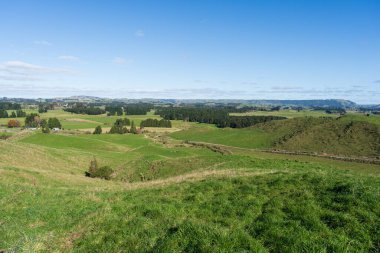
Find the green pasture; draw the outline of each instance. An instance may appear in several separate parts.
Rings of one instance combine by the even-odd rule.
[[[0,248],[10,252],[376,252],[380,247],[380,166],[376,165],[332,160],[326,158],[265,153],[258,150],[269,146],[290,129],[300,129],[322,120],[313,117],[305,123],[300,119],[284,125],[279,123],[244,129],[219,129],[212,125],[173,121],[173,126],[184,130],[169,134],[174,139],[200,141],[235,147],[224,147],[232,153],[223,155],[207,148],[190,146],[178,141],[169,140],[167,146],[148,136],[128,134],[105,134],[97,135],[62,131],[58,133],[43,134],[39,132],[15,131],[9,140],[0,140]],[[42,117],[59,117],[65,128],[84,129],[93,124],[105,126],[114,122],[119,117],[76,115],[57,110],[46,113]],[[84,173],[94,157],[101,166],[110,166],[114,171],[111,181],[86,177]],[[350,115],[341,120],[343,124],[352,120],[359,122],[375,119]],[[126,116],[137,123],[143,119],[156,115]]]

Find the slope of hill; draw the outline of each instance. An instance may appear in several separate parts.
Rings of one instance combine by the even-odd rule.
[[[246,148],[281,149],[291,151],[295,151],[325,153],[336,155],[353,156],[364,156],[373,157],[380,156],[380,117],[376,116],[369,117],[358,115],[348,115],[339,118],[319,117],[301,117],[277,121],[272,121],[243,129],[219,129],[199,124],[189,129],[171,134],[173,138],[185,140],[206,142]]]
[[[330,161],[326,164],[315,161],[305,161],[269,154],[272,158],[255,157],[248,154],[221,155],[204,148],[172,147],[156,144],[140,135],[96,135],[32,134],[19,139],[0,142],[0,248],[10,252],[303,252],[376,252],[380,245],[380,210],[378,188],[380,181],[379,176],[345,170],[354,163]],[[102,164],[110,164],[120,175],[109,181],[84,177],[88,163],[95,155]],[[144,172],[145,178],[133,177]],[[364,165],[377,170],[378,165]],[[153,171],[151,164],[157,165]]]

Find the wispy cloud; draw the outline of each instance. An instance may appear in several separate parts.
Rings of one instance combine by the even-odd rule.
[[[145,35],[144,31],[142,30],[138,30],[135,32],[135,36],[138,37],[144,37]]]
[[[34,44],[39,45],[46,46],[50,46],[53,44],[51,42],[44,40],[37,40],[33,42]]]
[[[380,83],[380,80],[375,80],[374,83]]]
[[[80,60],[78,57],[70,55],[61,55],[63,56],[58,56],[58,59],[66,61],[75,62],[81,61]]]
[[[32,64],[21,61],[8,61],[3,64],[0,64],[0,70],[9,71],[9,72],[30,73],[35,73],[39,74],[44,73],[73,73],[73,72],[67,69],[57,68],[46,67]]]
[[[39,81],[44,80],[40,77],[43,75],[54,74],[74,74],[75,72],[71,70],[62,68],[54,68],[37,65],[28,63],[21,61],[7,61],[7,62],[0,64],[0,80],[13,81]]]
[[[126,59],[122,57],[116,57],[111,61],[115,64],[122,65],[129,64],[133,63],[133,60],[131,59]]]
[[[272,89],[271,90],[282,92],[285,91],[295,91],[302,90],[302,87],[296,86],[274,86],[270,88]]]

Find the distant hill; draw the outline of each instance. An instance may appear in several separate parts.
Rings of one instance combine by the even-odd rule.
[[[227,105],[231,104],[238,105],[246,105],[269,106],[293,106],[327,108],[342,108],[347,109],[360,107],[355,103],[349,100],[335,99],[326,99],[322,100],[318,99],[314,100],[255,100],[233,99],[157,99],[147,98],[137,99],[119,98],[115,99],[90,96],[78,95],[80,96],[62,97],[55,98],[35,99],[13,98],[0,98],[0,101],[5,101],[25,103],[41,102],[66,102],[109,103],[115,102],[132,103],[136,103],[140,102],[158,104],[196,104],[219,105]]]
[[[250,103],[260,105],[272,105],[293,106],[314,107],[338,108],[356,108],[357,104],[353,102],[348,100],[336,99],[326,99],[324,100],[250,100]]]
[[[257,127],[276,136],[275,141],[272,142],[273,148],[291,151],[310,152],[324,153],[337,155],[354,156],[368,156],[373,157],[380,156],[380,132],[378,126],[369,122],[353,120],[349,117],[341,117],[336,119],[332,118],[316,118],[307,117],[303,118],[298,118],[283,120],[281,122],[273,121],[256,126]]]

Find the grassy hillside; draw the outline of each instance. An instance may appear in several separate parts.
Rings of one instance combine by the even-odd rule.
[[[79,135],[75,136],[33,134],[17,141],[0,141],[0,213],[0,247],[13,252],[245,252],[294,252],[298,251],[375,252],[380,245],[379,237],[380,209],[378,188],[380,184],[380,178],[338,169],[333,163],[326,165],[315,162],[304,162],[286,159],[261,159],[246,155],[221,155],[202,148],[170,148],[155,144],[142,136],[103,135],[99,136]],[[133,172],[135,168],[147,173],[151,168],[144,163],[156,161],[158,172],[154,178],[141,179],[137,178],[128,183],[117,177],[110,181],[86,178],[83,173],[91,156],[100,157],[103,163],[134,164],[123,168],[126,174]],[[14,153],[20,154],[17,160],[9,158]]]
[[[150,135],[94,135],[65,132],[46,134],[24,131],[15,131],[10,139],[0,141],[0,248],[12,252],[303,252],[376,252],[380,247],[380,194],[380,166],[330,160],[322,158],[271,154],[245,149],[226,148],[232,152],[224,155],[204,147],[197,147],[184,144],[179,141],[169,141],[164,146]],[[293,144],[292,142],[310,139],[309,133],[324,135],[326,124],[331,124],[335,138],[342,128],[352,121],[347,118],[338,119],[299,118],[284,120],[285,124],[269,123],[246,129],[218,129],[214,126],[176,121],[172,125],[188,130],[171,133],[178,138],[191,139],[237,146],[266,148],[285,136],[286,141],[277,145]],[[115,170],[111,180],[102,180],[83,176],[94,156],[101,166],[108,165]],[[358,139],[358,143],[371,142],[368,132],[374,125],[356,120],[348,131],[362,136],[365,132],[368,139]],[[82,119],[106,123],[111,119],[103,115],[95,116],[74,115]],[[62,120],[71,119],[71,115],[57,111],[49,113],[60,116]],[[75,130],[90,122],[75,122]],[[165,138],[165,133],[156,133],[160,137]],[[141,119],[151,116],[134,116]]]
[[[269,148],[284,149],[292,151],[302,151],[324,153],[351,156],[380,156],[380,117],[376,116],[370,116],[348,115],[339,118],[305,117],[300,117],[279,121],[272,121],[249,128],[241,129],[219,129],[215,127],[200,124],[196,125],[189,129],[178,132],[172,133],[171,136],[176,139],[207,142],[239,147],[246,148]]]

